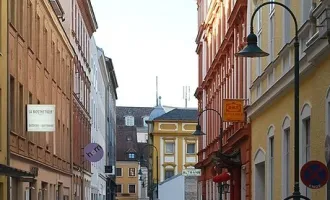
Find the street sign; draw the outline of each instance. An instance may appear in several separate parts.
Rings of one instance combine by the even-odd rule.
[[[230,122],[245,122],[244,105],[244,100],[242,99],[223,99],[223,121]]]
[[[300,175],[301,179],[304,184],[305,185],[309,188],[314,189],[318,189],[324,186],[327,182],[329,178],[329,173],[327,168],[322,162],[316,161],[310,161],[303,165],[302,169],[301,167]]]
[[[97,162],[102,159],[102,158],[104,154],[103,148],[98,144],[96,143],[91,143],[87,145],[86,145],[84,149],[84,155],[85,159],[91,162]]]
[[[201,176],[201,169],[183,169],[182,174],[184,176]]]

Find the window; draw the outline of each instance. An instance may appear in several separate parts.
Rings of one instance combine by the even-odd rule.
[[[125,119],[125,125],[128,126],[134,126],[134,117],[132,116],[126,116]]]
[[[121,177],[122,175],[122,168],[116,168],[116,175],[117,177]]]
[[[135,159],[136,158],[135,153],[129,153],[128,156],[129,159]]]
[[[285,10],[283,13],[284,17],[283,18],[283,22],[284,26],[283,31],[283,41],[284,45],[287,43],[289,43],[291,39],[291,31],[290,24],[292,19],[290,18],[292,18],[289,12]],[[288,7],[290,8],[290,1],[292,0],[284,0],[284,4]]]
[[[174,152],[174,148],[175,144],[172,142],[170,143],[166,143],[165,146],[165,153],[168,154],[173,154]]]
[[[288,128],[284,130],[283,145],[283,166],[284,164],[283,175],[284,180],[283,189],[283,198],[287,198],[285,197],[289,196],[290,188],[289,184],[290,170],[290,128]]]
[[[32,45],[32,38],[33,32],[32,25],[33,17],[33,13],[32,4],[30,0],[28,0],[27,3],[27,17],[28,23],[27,27],[28,31],[27,30],[28,34],[28,44],[30,48]]]
[[[135,177],[136,175],[136,169],[134,168],[129,168],[128,170],[129,174],[128,172],[129,176],[130,177]]]
[[[15,81],[14,77],[10,76],[10,102],[14,102],[10,104],[10,115],[11,125],[11,129],[9,130],[15,131],[15,109],[16,111],[15,106]]]
[[[267,152],[268,156],[268,166],[269,166],[267,170],[268,178],[267,182],[269,183],[268,186],[268,198],[269,200],[273,200],[274,196],[274,128],[275,127],[271,126],[268,131],[268,148]]]
[[[270,9],[270,13],[273,13],[275,8],[275,4],[269,4]],[[276,0],[269,0],[270,2],[274,2]]]
[[[136,193],[136,185],[134,184],[129,184],[128,188],[129,187],[128,189],[130,194],[131,193]]]
[[[122,184],[118,184],[117,186],[116,184],[116,192],[118,193],[122,193]]]
[[[275,23],[274,16],[275,16],[273,12],[270,16],[269,23],[269,51],[270,53],[269,60],[270,58],[269,63],[273,61],[274,59],[274,41],[275,43],[274,38],[275,40],[274,35]]]
[[[195,154],[195,143],[189,143],[191,144],[187,144],[187,154]]]
[[[290,121],[289,117],[286,117],[283,122],[282,127],[282,172],[283,176],[282,181],[282,197],[283,199],[289,196],[290,194],[290,184],[289,186],[290,178]]]
[[[9,13],[10,11],[9,19],[11,23],[11,24],[16,25],[16,5],[17,1],[16,3],[17,0],[12,0],[8,1],[10,5],[9,6]]]
[[[19,119],[18,121],[20,124],[19,132],[22,136],[24,131],[24,126],[21,125],[23,125],[24,117],[24,102],[23,85],[21,84],[19,84],[19,96],[18,115]]]
[[[174,176],[174,169],[165,169],[165,180],[173,176]]]
[[[302,0],[301,7],[301,12],[302,10],[301,19],[301,25],[303,25],[309,18],[310,9],[312,5],[312,0],[304,0],[303,2]]]
[[[149,120],[149,118],[150,117],[146,116],[144,117],[143,118],[143,123],[144,127],[147,127],[149,125],[145,122]]]
[[[301,152],[301,164],[305,164],[306,162],[310,161],[310,125],[311,109],[309,105],[307,104],[306,103],[303,107],[301,114],[301,122],[302,128],[301,126],[302,134],[302,138],[301,143],[302,141],[301,147],[302,151]],[[303,185],[301,190],[303,194],[310,198],[311,196],[311,191],[307,187]]]

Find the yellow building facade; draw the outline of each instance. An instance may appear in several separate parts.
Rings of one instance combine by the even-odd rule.
[[[7,42],[8,44],[7,37],[7,14],[8,16],[7,7],[7,0],[2,0],[0,3],[0,25],[1,23],[0,30],[0,86],[0,141],[0,164],[8,165],[7,158],[7,128],[7,83],[8,79],[7,56]],[[7,199],[7,180],[5,176],[0,176],[0,199]]]
[[[139,187],[138,189],[139,185],[138,175],[139,165],[137,161],[117,161],[116,164],[116,177],[117,191],[117,195],[116,199],[121,200],[137,200],[139,199],[138,195]]]
[[[150,134],[151,142],[158,150],[158,175],[159,183],[171,177],[181,173],[183,169],[189,168],[193,168],[197,161],[198,138],[191,135],[196,130],[197,120],[197,110],[179,109],[175,109],[163,115],[152,120],[152,130]],[[157,176],[157,159],[156,161],[157,152],[154,147],[153,153],[152,168],[154,182]],[[179,112],[187,112],[191,113],[187,115],[186,114],[187,118],[182,118],[180,119],[176,117]]]
[[[279,6],[272,6],[266,5],[256,15],[254,19],[254,31],[258,38],[258,45],[271,55],[263,58],[248,59],[248,67],[250,94],[250,105],[247,111],[247,117],[251,124],[252,180],[252,199],[282,199],[292,194],[294,182],[294,104],[293,87],[294,71],[293,67],[294,61],[294,51],[293,40],[295,27],[292,18],[286,10]],[[325,151],[325,141],[326,135],[330,135],[330,62],[328,40],[324,37],[326,33],[323,28],[317,28],[316,25],[320,25],[317,19],[330,1],[314,1],[310,0],[298,1],[281,0],[280,2],[288,6],[296,16],[299,28],[300,56],[300,142],[300,168],[307,162],[311,160],[317,160],[326,164]],[[302,194],[312,199],[325,199],[327,186],[314,190],[306,188],[301,182],[300,189]],[[249,2],[248,9],[248,20],[249,22],[254,9],[263,2],[257,0]],[[249,34],[250,24],[247,28]]]

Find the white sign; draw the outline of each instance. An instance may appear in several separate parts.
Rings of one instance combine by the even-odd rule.
[[[182,174],[184,176],[201,176],[201,169],[183,169]]]
[[[55,105],[51,105],[33,104],[28,104],[27,107],[27,131],[30,132],[55,132],[55,124],[56,126],[55,119]]]

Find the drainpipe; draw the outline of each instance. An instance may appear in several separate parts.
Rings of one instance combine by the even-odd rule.
[[[9,104],[10,106],[10,77],[8,61],[9,49],[8,45],[9,37],[9,31],[7,31],[7,47],[6,51],[7,51],[4,56],[7,56],[6,62],[7,72],[7,144],[6,148],[7,152],[7,165],[10,166],[10,150],[9,146],[10,142],[10,113],[8,107]],[[7,176],[7,200],[10,200],[10,176]],[[9,1],[4,1],[7,2],[7,13],[9,13],[10,9],[9,8]],[[6,27],[8,28],[7,24]],[[8,18],[8,14],[7,15]]]

